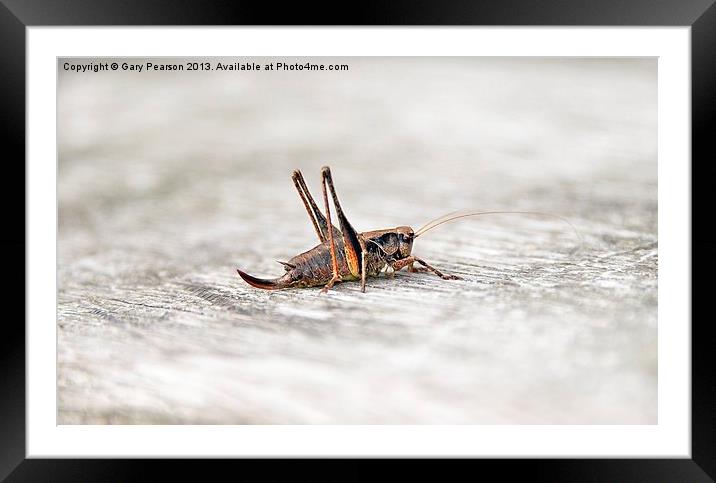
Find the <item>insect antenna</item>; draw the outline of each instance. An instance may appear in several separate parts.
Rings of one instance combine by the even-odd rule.
[[[559,219],[569,225],[579,240],[580,245],[577,251],[581,250],[584,244],[582,236],[573,224],[567,219],[559,215],[549,213],[533,211],[510,211],[497,210],[493,211],[457,211],[446,214],[432,220],[416,231],[414,237],[416,238],[429,231],[441,225],[461,218],[486,215],[507,214],[515,214],[548,217]]]

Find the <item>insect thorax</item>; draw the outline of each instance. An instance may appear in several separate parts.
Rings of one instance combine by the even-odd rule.
[[[371,276],[375,276],[387,266],[398,260],[409,256],[412,246],[412,239],[407,246],[403,234],[393,230],[387,231],[371,232],[376,235],[365,238],[366,258],[367,275]]]

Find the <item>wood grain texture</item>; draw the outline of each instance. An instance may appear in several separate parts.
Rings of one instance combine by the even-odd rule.
[[[349,73],[64,73],[60,70],[58,98],[58,396],[60,424],[301,424],[305,423],[446,424],[654,424],[657,416],[657,264],[656,61],[647,59],[348,59]],[[319,168],[330,164],[342,206],[357,231],[408,224],[416,229],[431,218],[459,208],[537,210],[567,216],[585,240],[582,248],[567,224],[539,217],[498,215],[447,224],[418,239],[413,252],[440,269],[464,277],[460,282],[400,272],[394,278],[369,279],[365,295],[355,282],[339,284],[325,296],[315,289],[268,292],[251,288],[236,275],[237,267],[264,278],[284,272],[276,260],[286,260],[318,243],[289,176],[300,167],[315,198],[320,199]]]

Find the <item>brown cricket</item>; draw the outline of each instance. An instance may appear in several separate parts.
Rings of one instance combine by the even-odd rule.
[[[361,291],[365,293],[366,277],[375,277],[385,270],[386,275],[392,276],[396,272],[406,267],[412,272],[429,271],[444,279],[459,280],[458,276],[444,273],[412,254],[413,243],[416,238],[439,225],[461,217],[500,213],[553,215],[536,212],[498,211],[486,211],[457,214],[451,213],[431,221],[416,232],[408,226],[369,231],[360,233],[354,229],[344,214],[336,194],[330,168],[324,166],[321,171],[323,198],[326,216],[322,214],[308,189],[300,171],[294,171],[292,177],[294,183],[318,236],[320,243],[311,249],[292,258],[286,262],[279,262],[285,267],[285,275],[272,280],[256,278],[237,268],[239,275],[249,284],[258,288],[270,290],[319,286],[324,285],[322,292],[326,292],[337,282],[349,280],[361,280]],[[328,194],[329,189],[340,225],[340,230],[332,225]],[[415,262],[422,267],[414,267]]]

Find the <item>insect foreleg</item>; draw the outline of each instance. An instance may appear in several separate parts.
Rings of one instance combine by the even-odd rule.
[[[326,219],[321,212],[311,195],[300,171],[297,170],[293,172],[292,179],[302,201],[316,232],[321,243],[326,241],[328,233],[328,225]]]
[[[415,268],[414,263],[412,263],[408,265],[408,271],[412,273],[421,273],[430,271],[427,268],[423,267],[416,267]]]
[[[416,262],[443,279],[450,280],[459,280],[462,278],[455,275],[445,274],[430,265],[423,260],[414,256],[410,256],[405,258],[398,260],[391,265],[394,270],[397,271],[407,266],[412,266],[412,264]]]
[[[388,264],[385,269],[385,276],[388,277],[393,278],[395,275],[395,271],[397,271],[394,267],[394,265]],[[391,271],[389,272],[388,270],[390,269]]]

